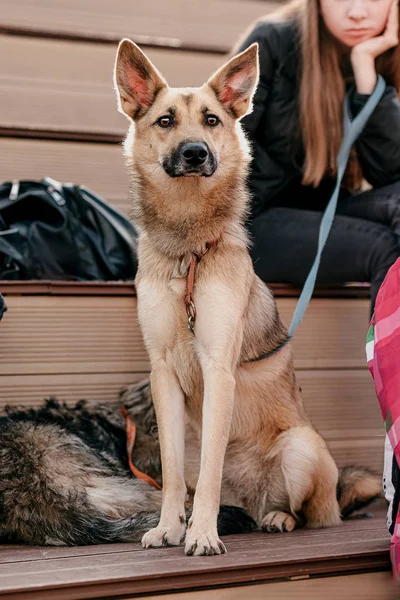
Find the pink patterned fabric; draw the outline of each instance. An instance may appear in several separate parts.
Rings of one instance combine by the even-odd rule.
[[[388,439],[398,465],[400,466],[400,259],[398,259],[388,272],[377,296],[374,315],[372,319],[367,338],[367,355],[368,365],[374,380],[375,388],[381,410]],[[388,520],[395,518],[391,542],[391,557],[394,576],[400,580],[400,514],[397,509],[397,515],[388,516]]]

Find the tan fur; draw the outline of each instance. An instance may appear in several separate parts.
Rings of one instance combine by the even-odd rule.
[[[151,388],[158,421],[163,471],[163,500],[160,524],[143,537],[143,546],[179,544],[185,534],[184,511],[186,484],[196,488],[193,513],[186,536],[186,554],[208,554],[225,552],[216,528],[220,499],[243,507],[266,529],[292,529],[302,519],[313,528],[340,524],[340,511],[336,496],[338,471],[326,445],[307,420],[296,382],[290,342],[274,355],[259,362],[245,362],[279,346],[287,335],[278,315],[272,293],[254,273],[244,223],[249,201],[245,183],[250,153],[238,119],[251,109],[251,98],[258,76],[256,45],[234,58],[199,89],[170,89],[133,42],[124,39],[120,46],[116,64],[116,86],[120,96],[120,108],[132,120],[125,146],[131,180],[134,217],[141,230],[139,242],[139,268],[136,279],[139,320],[151,362]],[[218,165],[211,177],[168,175],[163,165],[184,140],[205,141]],[[207,242],[219,239],[197,266],[194,296],[197,313],[194,336],[188,329],[184,300],[185,280],[192,252],[204,252]],[[157,125],[157,118],[174,113],[174,125],[166,130]],[[204,112],[220,117],[222,124],[212,128],[204,124]],[[190,432],[184,469],[185,418]],[[201,446],[201,461],[197,474],[196,438]],[[139,82],[141,102],[128,82]]]
[[[382,485],[381,480],[377,477],[371,479],[369,471],[362,467],[345,467],[340,470],[339,477],[339,503],[342,514],[346,516],[361,506],[365,505],[366,501],[382,496]]]

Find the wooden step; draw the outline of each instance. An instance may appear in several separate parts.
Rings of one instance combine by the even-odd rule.
[[[377,508],[373,519],[346,521],[339,527],[322,530],[299,530],[290,534],[272,535],[258,533],[223,538],[229,553],[213,557],[185,557],[182,547],[143,550],[138,544],[119,544],[72,548],[31,548],[24,546],[0,546],[0,597],[9,600],[52,600],[56,597],[68,600],[83,600],[89,598],[128,598],[165,592],[216,588],[221,586],[291,580],[299,578],[335,575],[344,575],[373,571],[386,571],[390,570],[389,541],[383,511]],[[381,581],[386,581],[378,600],[389,600],[389,578],[382,576]],[[261,597],[251,595],[256,588],[241,588],[244,597],[254,598]],[[324,579],[327,591],[335,589],[330,580]],[[290,583],[300,590],[304,580]],[[218,598],[219,591],[214,589],[209,598]],[[265,598],[272,598],[265,587]],[[329,596],[324,593],[323,598],[328,600]],[[355,597],[344,594],[343,598]],[[313,597],[304,595],[297,598]]]
[[[90,138],[120,141],[127,132],[129,122],[117,110],[117,100],[113,85],[113,73],[117,44],[110,45],[60,41],[0,35],[0,70],[0,94],[1,100],[0,131],[35,132],[39,135],[57,132],[58,138],[73,133],[81,139]],[[219,54],[205,53],[199,56],[196,52],[155,49],[148,49],[147,54],[166,78],[171,86],[200,86],[222,64],[223,58]]]
[[[54,396],[70,404],[84,398],[94,401],[114,401],[123,385],[148,375],[149,363],[138,325],[134,292],[131,284],[56,284],[26,283],[0,284],[0,291],[4,292],[9,309],[1,323],[2,351],[0,358],[0,407],[8,403],[39,406],[45,397]],[[296,371],[307,411],[316,427],[326,439],[339,466],[354,463],[364,464],[378,470],[382,469],[384,430],[372,379],[366,365],[364,351],[368,318],[369,302],[367,298],[317,298],[313,300],[294,341]],[[297,298],[279,297],[277,301],[284,321],[288,323],[294,310]],[[110,289],[119,292],[109,296]],[[73,289],[81,291],[71,296]]]
[[[50,36],[63,36],[68,39],[87,39],[106,42],[114,42],[123,37],[130,37],[138,43],[157,45],[174,48],[211,49],[218,52],[227,52],[235,42],[238,36],[255,20],[279,6],[279,1],[242,0],[204,0],[200,2],[193,0],[151,0],[133,3],[128,0],[115,0],[111,3],[107,0],[38,0],[19,0],[18,4],[10,0],[4,0],[2,6],[1,31]]]
[[[147,600],[242,600],[246,598],[254,600],[337,600],[338,598],[360,600],[399,600],[398,588],[389,571],[379,573],[370,573],[314,579],[307,576],[296,578],[289,582],[258,584],[247,587],[226,588],[224,589],[166,594],[147,597]],[[127,600],[133,600],[133,596]]]
[[[73,372],[81,372],[83,362],[101,363],[108,359],[112,364],[122,360],[121,368],[116,367],[111,370],[126,370],[126,366],[133,361],[140,370],[147,369],[148,361],[139,331],[136,312],[136,298],[128,296],[103,297],[99,296],[21,296],[7,295],[9,310],[4,320],[3,329],[8,338],[8,353],[2,357],[1,370],[2,374],[12,374],[16,361],[30,372],[36,373],[36,363],[47,364],[48,372],[57,372],[58,366],[52,367],[65,360],[69,363],[65,368]],[[353,301],[315,298],[312,302],[303,323],[294,340],[296,370],[333,370],[342,369],[366,372],[365,337],[368,324],[368,300]],[[284,322],[288,323],[296,304],[296,299],[277,299]],[[110,348],[115,348],[116,354],[107,359]],[[101,348],[95,345],[100,340],[105,340]],[[85,326],[85,337],[79,334]],[[76,359],[76,365],[72,366],[71,359]]]

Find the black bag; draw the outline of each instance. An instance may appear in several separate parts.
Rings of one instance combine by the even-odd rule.
[[[0,293],[0,320],[1,320],[5,312],[7,311],[7,307],[4,300],[3,296]]]
[[[14,181],[0,185],[0,280],[48,279],[77,280],[129,280],[134,278],[137,267],[136,245],[137,231],[125,216],[87,188],[71,184],[62,184],[50,178],[45,178],[40,181]]]

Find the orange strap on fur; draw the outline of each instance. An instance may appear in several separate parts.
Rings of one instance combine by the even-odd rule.
[[[149,476],[137,469],[133,463],[132,459],[132,455],[136,439],[136,432],[137,428],[133,420],[129,416],[125,407],[123,407],[122,412],[123,416],[125,417],[126,425],[127,443],[128,461],[130,469],[133,475],[138,478],[147,482],[147,483],[160,490],[162,489],[160,485]]]

